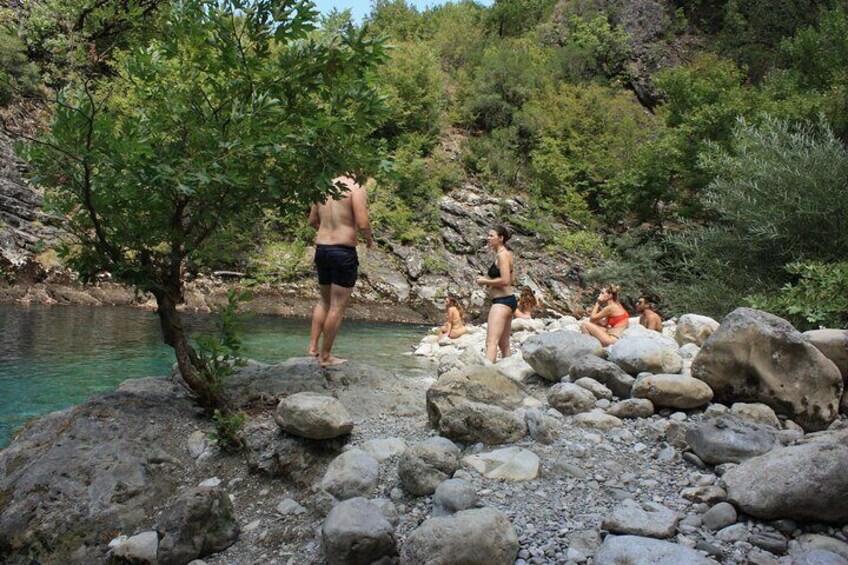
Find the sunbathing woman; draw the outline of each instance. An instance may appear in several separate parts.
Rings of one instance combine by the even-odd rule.
[[[511,353],[510,344],[511,322],[518,303],[513,291],[514,278],[514,267],[512,254],[505,244],[509,239],[511,234],[505,226],[497,226],[488,231],[487,238],[488,247],[495,253],[494,263],[488,269],[487,276],[478,278],[477,283],[482,286],[489,287],[489,294],[492,304],[490,308],[487,323],[486,352],[485,358],[493,364],[497,359],[497,353],[499,348],[503,358],[509,357]]]
[[[619,287],[615,285],[608,285],[602,289],[593,307],[588,320],[584,321],[581,327],[582,333],[591,335],[599,340],[604,347],[614,344],[629,325],[629,314],[618,300]]]
[[[467,332],[464,319],[464,311],[456,298],[450,295],[446,301],[446,323],[440,328],[439,337],[440,339],[446,336],[451,339],[455,339],[463,335]]]
[[[518,306],[514,314],[514,318],[529,319],[532,317],[532,311],[539,308],[539,303],[530,287],[526,286],[522,287],[520,296],[518,299]]]

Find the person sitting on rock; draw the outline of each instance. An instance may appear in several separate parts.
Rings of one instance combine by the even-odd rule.
[[[540,307],[540,305],[532,289],[527,286],[523,286],[518,301],[518,305],[513,318],[520,319],[528,319],[532,318],[532,312]]]
[[[661,317],[656,311],[656,302],[650,295],[641,295],[637,301],[636,308],[640,315],[639,321],[641,325],[650,330],[661,332],[663,322]]]
[[[599,340],[604,347],[614,344],[628,327],[629,321],[629,313],[618,300],[619,287],[615,285],[608,285],[603,287],[590,313],[588,320],[584,320],[581,326],[581,332],[592,336]]]
[[[445,305],[446,313],[446,323],[440,328],[439,335],[439,339],[446,337],[451,339],[455,339],[467,333],[467,329],[465,325],[464,312],[458,300],[454,296],[449,296],[446,301]]]

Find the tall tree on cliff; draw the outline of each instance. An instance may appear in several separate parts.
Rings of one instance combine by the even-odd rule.
[[[117,52],[110,61],[112,73],[75,77],[56,99],[49,129],[38,139],[30,139],[21,148],[34,169],[34,181],[46,188],[49,201],[62,216],[71,239],[65,249],[69,261],[86,279],[105,269],[117,280],[155,296],[165,343],[173,347],[183,379],[203,407],[228,413],[227,401],[212,380],[209,369],[187,340],[177,307],[183,292],[185,258],[209,244],[209,237],[226,224],[254,222],[268,206],[296,212],[338,190],[329,180],[343,171],[373,168],[377,157],[367,138],[382,114],[382,100],[369,88],[367,78],[384,58],[383,44],[359,31],[317,39],[311,32],[316,14],[312,3],[305,0],[175,0],[165,8],[155,40]]]

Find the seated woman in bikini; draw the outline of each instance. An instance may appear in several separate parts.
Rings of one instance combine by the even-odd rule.
[[[447,337],[451,339],[455,339],[463,335],[467,332],[464,319],[464,311],[456,298],[452,296],[448,296],[445,306],[446,310],[446,323],[440,329],[439,334],[439,338]]]
[[[532,318],[532,311],[538,309],[540,305],[533,292],[530,287],[524,286],[518,299],[518,306],[514,314],[515,319],[528,319]]]
[[[618,300],[619,287],[615,285],[608,285],[602,289],[593,307],[588,320],[584,321],[581,326],[582,333],[591,335],[600,341],[604,347],[614,344],[628,327],[629,321],[629,314]]]

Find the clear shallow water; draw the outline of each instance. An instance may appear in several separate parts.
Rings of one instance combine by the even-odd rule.
[[[51,307],[0,305],[0,448],[7,446],[14,431],[31,418],[80,403],[93,394],[110,391],[125,379],[168,374],[174,361],[173,351],[162,343],[157,317],[154,313],[125,308]],[[419,373],[423,370],[415,357],[407,355],[423,336],[427,329],[420,326],[345,321],[334,348],[335,355],[387,368],[401,374]],[[309,339],[309,321],[253,315],[243,323],[244,356],[266,363],[275,363],[291,357],[305,355]],[[185,324],[189,332],[213,331],[215,318],[211,316],[187,315]]]

